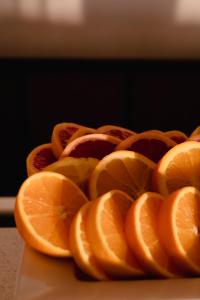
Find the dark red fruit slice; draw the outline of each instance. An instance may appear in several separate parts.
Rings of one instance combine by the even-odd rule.
[[[101,133],[113,136],[118,138],[122,140],[123,140],[135,134],[137,134],[136,133],[128,129],[121,127],[113,125],[104,125],[106,126],[102,126],[97,129],[97,133]]]
[[[44,168],[57,160],[54,155],[53,153],[51,144],[43,144],[33,149],[29,154],[26,161],[27,172],[28,176],[29,176],[40,171]]]
[[[111,153],[120,142],[120,139],[119,139],[115,137],[104,134],[90,134],[78,138],[73,141],[67,145],[62,154],[60,158],[62,158],[66,156],[77,157],[91,157],[99,159],[101,159],[108,154]]]
[[[116,150],[127,150],[134,151],[143,155],[147,157],[153,161],[157,163],[167,151],[176,145],[176,143],[169,138],[159,133],[143,133],[132,136],[121,142],[116,148]]]

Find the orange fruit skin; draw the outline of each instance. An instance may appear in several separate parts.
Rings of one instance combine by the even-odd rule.
[[[63,151],[60,157],[60,159],[67,156],[73,156],[72,153],[75,149],[81,145],[83,145],[88,142],[93,142],[91,143],[100,142],[98,141],[106,142],[112,145],[113,145],[113,151],[117,144],[119,144],[121,140],[115,137],[106,135],[107,134],[88,134],[77,138],[67,145]],[[92,155],[92,154],[89,156],[87,154],[87,157],[94,157],[95,158],[100,159],[103,157],[98,157]],[[80,154],[81,155],[77,157],[85,157],[83,154],[83,156]]]
[[[133,147],[139,143],[137,142],[148,141],[150,142],[152,140],[157,141],[163,143],[166,147],[166,152],[170,149],[176,145],[176,143],[162,133],[158,132],[154,130],[150,130],[142,133],[131,136],[126,139],[116,146],[116,150],[127,150],[134,151],[143,155],[147,157],[157,163],[160,158],[166,153],[164,152],[161,153],[157,156],[159,157],[155,156],[155,152],[156,148],[155,149],[151,147],[151,153],[147,154],[145,153],[147,149],[138,149]]]
[[[124,231],[124,225],[126,213],[132,202],[132,199],[122,191],[114,190],[107,193],[93,201],[89,213],[87,220],[87,227],[88,237],[91,247],[96,258],[102,267],[108,275],[114,278],[122,278],[143,277],[145,273],[134,256],[131,252],[127,244]],[[102,214],[102,206],[106,205],[105,201],[111,208]],[[113,240],[109,243],[106,239],[106,233],[109,236],[113,236]],[[124,201],[123,207],[120,207],[119,200],[122,201],[122,197]],[[113,231],[110,231],[110,225]],[[114,249],[111,248],[114,244]]]
[[[73,219],[70,228],[70,249],[73,257],[75,261],[82,271],[89,275],[98,280],[108,280],[108,277],[104,271],[99,264],[95,257],[88,240],[86,227],[86,223],[88,215],[89,210],[93,202],[87,202],[81,207]]]
[[[169,278],[180,277],[180,272],[178,268],[172,267],[174,263],[168,256],[165,250],[160,241],[159,232],[157,231],[158,225],[158,218],[160,209],[164,201],[164,197],[159,194],[151,192],[146,192],[133,202],[127,214],[125,225],[125,230],[128,244],[135,255],[143,267],[150,275]],[[145,213],[148,219],[146,224],[144,218]],[[148,211],[146,210],[147,208],[143,208],[143,204],[148,206]]]
[[[30,176],[40,171],[45,167],[50,164],[55,162],[56,160],[56,158],[54,156],[51,143],[47,143],[38,146],[31,151],[27,157],[26,161],[26,165],[27,175]],[[42,151],[47,151],[48,153],[47,157],[43,156],[40,156],[40,152],[44,152]],[[40,163],[42,165],[44,166],[40,166],[42,168],[39,168]],[[39,160],[37,164],[37,159]],[[38,163],[38,167],[37,166]]]
[[[68,141],[75,132],[79,129],[85,127],[75,123],[68,123],[62,122],[64,123],[60,123],[54,126],[52,133],[51,139],[52,147],[53,152],[56,158],[58,159],[63,151]],[[60,135],[63,135],[63,137],[60,137]]]
[[[74,183],[63,175],[52,172],[43,171],[35,174],[26,179],[21,186],[17,195],[14,213],[15,220],[18,231],[25,242],[34,249],[44,254],[56,257],[68,257],[72,255],[69,248],[69,228],[72,218],[81,206],[88,201],[87,197],[84,194]],[[62,231],[65,226],[65,231],[60,232],[61,227],[55,228],[55,233],[65,247],[62,248],[53,244],[41,236],[39,232],[35,230],[34,226],[31,224],[30,217],[32,215],[38,216],[42,220],[43,216],[46,216],[47,212],[40,212],[42,208],[42,204],[35,209],[36,202],[41,199],[41,203],[45,192],[37,188],[38,182],[42,183],[44,179],[48,181],[48,177],[56,180],[56,190],[58,190],[58,197],[55,201],[59,202],[55,206],[57,212],[55,215],[55,226],[59,220],[62,224]],[[77,203],[73,203],[70,209],[70,200],[69,195],[62,195],[64,189],[68,189],[69,186],[70,191],[70,195],[74,194]],[[50,182],[47,193],[48,193],[50,202],[55,200],[51,196],[54,189],[53,182]],[[43,231],[48,231],[48,227],[52,225],[47,221],[42,228]],[[64,203],[63,211],[59,205]],[[52,223],[52,217],[48,221]],[[68,204],[69,208],[65,208]],[[27,210],[29,211],[29,215],[27,214]],[[53,216],[48,212],[49,216]],[[36,187],[34,185],[36,181]]]
[[[159,228],[160,236],[162,243],[170,257],[172,258],[175,263],[185,274],[190,275],[200,275],[200,266],[193,264],[189,258],[188,260],[188,255],[180,246],[180,244],[175,228],[177,205],[178,200],[180,193],[186,192],[189,190],[191,190],[197,194],[199,199],[199,204],[200,202],[200,192],[193,187],[184,187],[177,190],[172,193],[167,197],[165,199],[161,208],[158,221],[159,223]]]
[[[101,133],[106,134],[120,138],[122,140],[126,139],[127,138],[132,135],[137,134],[133,131],[129,130],[129,129],[114,125],[106,125],[102,126],[97,129],[97,133]]]

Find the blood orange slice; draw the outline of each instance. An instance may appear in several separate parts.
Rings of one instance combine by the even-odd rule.
[[[164,133],[165,135],[166,136],[173,140],[174,141],[178,144],[183,142],[187,140],[188,137],[187,136],[184,132],[177,130],[172,130],[168,131]]]
[[[78,129],[84,127],[80,125],[75,123],[60,123],[56,125],[55,125],[54,129],[53,127],[52,137],[51,139],[53,152],[56,158],[60,158],[59,157],[63,151],[68,141],[71,137]]]
[[[136,134],[135,132],[125,128],[119,126],[113,125],[106,125],[102,126],[97,129],[97,133],[101,133],[109,135],[114,136],[122,140],[126,139],[127,138],[132,135]]]
[[[27,172],[28,176],[29,176],[40,171],[44,168],[50,164],[54,163],[56,160],[52,150],[52,146],[49,142],[48,144],[43,144],[33,149],[29,154],[26,160],[26,164]]]
[[[157,163],[167,151],[176,145],[176,143],[169,138],[165,136],[162,134],[155,132],[144,132],[130,137],[120,143],[116,148],[116,150],[129,150],[134,151],[143,155],[147,157]]]
[[[111,153],[120,142],[121,140],[115,137],[104,134],[90,134],[78,138],[73,141],[67,145],[62,154],[60,157],[61,158],[68,156],[75,157],[92,157],[94,158],[101,159],[108,154]]]
[[[83,128],[79,128],[76,132],[72,134],[71,138],[68,140],[67,144],[68,144],[74,140],[80,137],[85,135],[92,134],[96,133],[96,130],[92,128],[86,127],[81,127]]]

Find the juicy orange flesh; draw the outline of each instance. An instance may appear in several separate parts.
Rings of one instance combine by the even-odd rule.
[[[124,195],[115,194],[109,200],[105,202],[103,213],[103,215],[101,218],[101,224],[102,230],[106,239],[106,241],[110,248],[117,257],[124,261],[131,266],[138,267],[139,269],[139,265],[134,257],[131,252],[127,245],[125,234],[125,230],[124,225],[127,212],[130,207],[132,202],[123,196]]]
[[[50,241],[53,245],[68,249],[68,233],[70,224],[74,215],[77,210],[77,207],[80,207],[83,203],[83,196],[77,194],[74,186],[63,184],[58,179],[48,177],[42,179],[40,178],[36,180],[31,182],[31,187],[24,191],[24,203],[23,201],[24,210],[29,219],[30,224],[32,225],[37,233],[46,240]],[[72,205],[74,201],[75,205]]]
[[[70,138],[70,137],[80,128],[71,126],[67,126],[63,129],[60,129],[59,134],[59,139],[61,144],[64,150],[65,146],[66,148],[67,143]]]
[[[176,214],[176,226],[178,237],[183,248],[189,256],[194,262],[200,266],[200,196],[196,194],[189,192],[183,196],[180,200],[178,204],[178,208]]]
[[[199,149],[192,149],[192,150],[186,153],[185,152],[177,154],[174,159],[169,163],[168,168],[166,172],[167,180],[167,188],[169,192],[169,193],[178,189],[185,186],[193,186],[197,188],[198,189],[200,189],[200,151]]]
[[[149,189],[150,189],[150,180],[152,171],[144,162],[135,160],[134,163],[131,159],[127,158],[123,160],[118,159],[114,159],[107,165],[105,170],[100,173],[97,184],[97,189],[100,195],[101,195],[113,189],[118,189],[123,191],[127,193],[135,199],[141,194]]]
[[[88,240],[87,233],[86,225],[89,209],[90,207],[88,206],[84,213],[83,212],[82,217],[80,225],[80,237],[84,251],[88,258],[90,264],[94,266],[97,271],[102,272],[101,268],[96,260],[96,259],[92,250],[90,244]]]
[[[149,139],[144,138],[144,139],[135,140],[133,144],[129,146],[128,150],[134,151],[143,155],[147,157],[155,162],[158,162],[162,157],[172,146],[167,145],[164,141],[153,138]]]
[[[149,198],[149,201],[145,201],[141,210],[141,215],[140,226],[141,230],[142,238],[145,244],[149,249],[150,252],[152,256],[155,260],[157,264],[158,264],[165,269],[166,269],[171,272],[176,274],[177,270],[174,266],[174,263],[170,259],[168,254],[166,254],[159,237],[158,218],[160,209],[164,200],[156,198]]]

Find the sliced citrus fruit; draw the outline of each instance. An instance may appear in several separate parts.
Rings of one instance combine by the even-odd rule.
[[[45,168],[44,167],[43,171],[49,171],[56,172],[62,174],[67,177],[73,181],[85,192],[87,191],[87,184],[90,176],[95,167],[99,161],[100,160],[98,160],[94,158],[82,158],[66,157],[64,158],[59,160],[54,163],[49,165]]]
[[[190,135],[190,137],[192,137],[196,135],[199,135],[200,133],[200,126],[197,126]]]
[[[80,137],[85,135],[92,134],[96,133],[96,130],[92,128],[86,127],[81,127],[83,128],[79,128],[74,134],[73,133],[70,139],[68,140],[67,144],[68,144],[74,140]]]
[[[39,172],[26,179],[20,188],[17,196],[15,208],[15,219],[18,230],[25,242],[35,249],[45,254],[60,257],[70,256],[71,255],[69,247],[69,228],[73,217],[82,205],[88,201],[87,198],[77,185],[63,175],[52,172]]]
[[[176,191],[171,194],[166,198],[160,211],[159,222],[160,237],[162,238],[162,242],[166,249],[169,254],[179,266],[184,271],[190,274],[195,275],[200,275],[200,242],[199,238],[200,218],[200,191],[193,187],[185,187]]]
[[[176,190],[182,187],[187,186],[193,186],[200,189],[200,143],[193,141],[187,141],[177,145],[171,149],[165,154],[156,167],[153,176],[152,180],[153,184],[153,190],[158,192],[163,195],[167,195]]]
[[[128,244],[146,271],[151,273],[151,274],[169,278],[180,276],[180,272],[175,265],[174,261],[170,258],[162,244],[160,240],[158,226],[158,222],[159,212],[164,201],[164,197],[159,194],[151,192],[146,192],[140,196],[137,200],[133,202],[129,210],[126,218],[125,229]],[[168,238],[166,234],[164,238]]]
[[[39,146],[38,146],[31,151],[27,157],[26,162],[26,167],[28,176],[29,176],[40,171],[44,168],[50,164],[54,163],[56,160],[52,150],[52,145],[49,143],[45,144],[43,144]]]
[[[183,142],[187,140],[188,139],[187,135],[183,132],[178,130],[171,130],[169,131],[168,131],[164,133],[165,135],[166,136],[171,139],[178,144]]]
[[[188,142],[190,139],[191,141],[195,141],[200,142],[200,134],[198,134],[193,136],[192,136],[188,138]]]
[[[144,132],[130,137],[120,143],[116,148],[116,150],[127,150],[134,151],[143,155],[147,157],[155,162],[158,162],[165,153],[170,149],[176,145],[176,143],[167,137],[166,138],[163,134],[152,132]]]
[[[113,125],[105,125],[103,126],[102,126],[97,129],[97,133],[101,133],[106,134],[117,137],[118,138],[121,140],[123,140],[127,138],[132,135],[136,134],[135,132],[125,128],[119,126]]]
[[[103,269],[96,259],[89,243],[87,233],[86,226],[86,222],[88,215],[89,208],[91,207],[92,202],[88,202],[83,205],[79,210],[75,216],[71,224],[70,229],[70,249],[73,257],[75,261],[82,271],[91,276],[99,280],[104,280],[108,279],[108,277]]]
[[[104,134],[87,134],[89,135],[82,136],[76,139],[67,145],[62,154],[60,157],[61,158],[68,156],[75,157],[91,157],[99,159],[101,159],[106,155],[113,151],[115,148],[118,143],[119,145],[120,139]]]
[[[55,125],[53,129],[51,140],[52,144],[52,148],[55,156],[58,159],[61,154],[66,146],[68,141],[71,137],[78,129],[84,127],[80,125],[75,123],[60,123],[56,125]]]
[[[123,192],[114,190],[105,194],[92,202],[91,208],[89,210],[86,227],[90,245],[95,256],[106,272],[108,274],[114,277],[124,278],[129,277],[139,277],[144,275],[144,272],[127,245],[124,229],[124,225],[126,214],[132,203],[132,198]]]
[[[121,190],[127,193],[135,199],[144,192],[150,190],[152,173],[155,167],[155,163],[144,156],[138,153],[132,151],[124,150],[116,151],[108,155],[101,160],[97,165],[91,175],[89,182],[89,194],[91,199],[94,199],[98,197],[111,190],[116,189]]]

